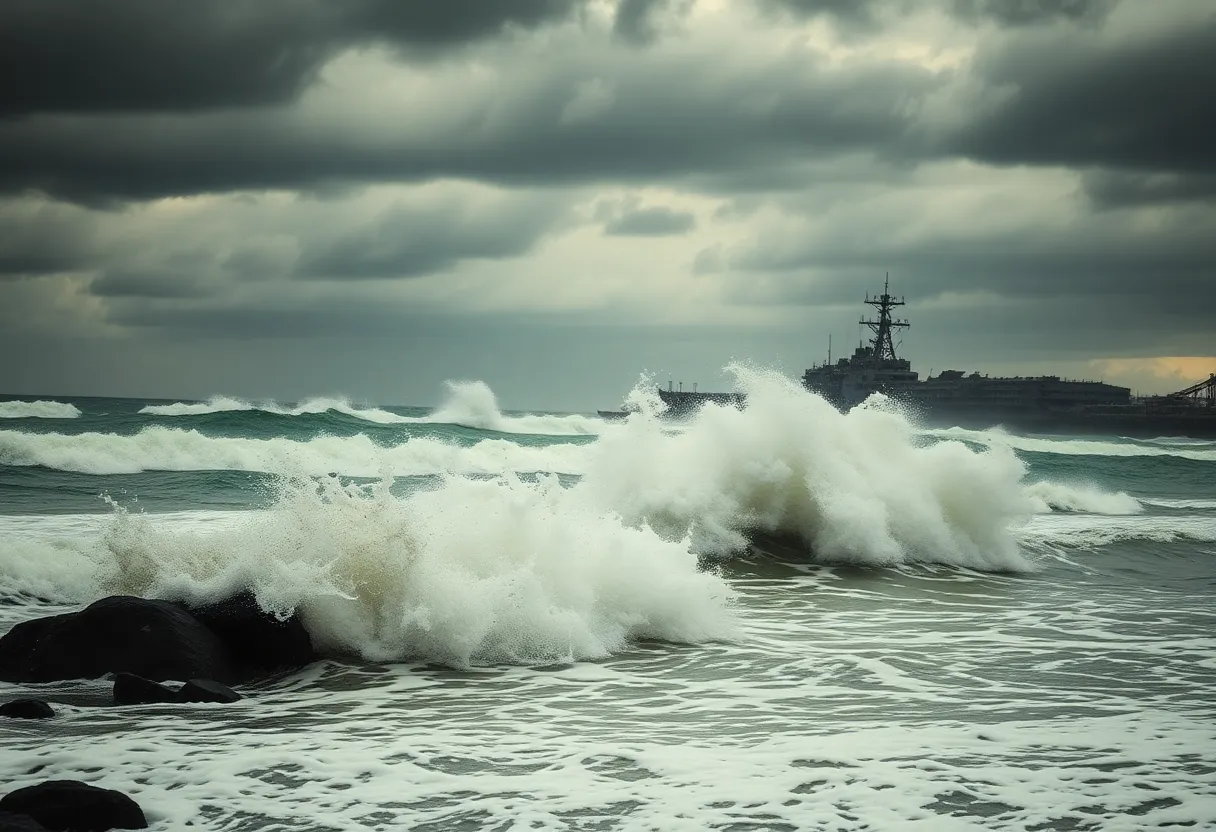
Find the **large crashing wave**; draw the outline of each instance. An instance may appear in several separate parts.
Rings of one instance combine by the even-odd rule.
[[[355,655],[369,661],[424,660],[459,666],[493,663],[534,664],[600,658],[622,650],[639,638],[691,643],[734,638],[738,633],[728,585],[715,573],[699,569],[697,559],[682,542],[665,540],[644,528],[631,528],[591,506],[552,478],[528,485],[509,477],[497,482],[452,478],[443,488],[402,497],[391,495],[388,481],[357,487],[328,478],[285,480],[278,504],[270,511],[234,513],[220,519],[161,517],[117,511],[100,534],[71,533],[12,555],[0,589],[80,601],[115,592],[190,601],[222,598],[249,587],[268,611],[298,610],[318,649],[330,654]]]
[[[645,523],[668,535],[690,534],[696,545],[711,554],[724,555],[745,548],[748,532],[760,531],[799,538],[819,560],[877,565],[923,562],[963,565],[984,569],[1019,570],[1028,567],[1009,532],[1010,525],[1030,517],[1038,508],[1022,487],[1025,465],[1006,447],[977,452],[960,442],[920,442],[913,424],[878,400],[844,414],[780,375],[733,367],[747,397],[746,409],[707,404],[681,432],[673,435],[646,414],[630,416],[625,425],[602,436],[577,488],[590,490],[603,507],[619,512],[626,522]]]

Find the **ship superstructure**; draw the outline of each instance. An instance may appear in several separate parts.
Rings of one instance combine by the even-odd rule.
[[[875,392],[881,392],[896,398],[906,398],[918,383],[918,373],[912,370],[910,362],[896,354],[893,336],[895,331],[909,328],[909,321],[893,318],[893,310],[906,304],[903,298],[897,299],[889,293],[889,277],[881,295],[872,297],[867,294],[864,302],[877,310],[877,320],[862,318],[858,325],[869,327],[874,334],[869,344],[859,344],[851,357],[841,358],[833,365],[830,360],[824,364],[807,370],[803,377],[804,386],[823,395],[826,399],[839,407],[847,408],[863,401]]]
[[[877,311],[876,319],[862,319],[859,323],[870,328],[874,335],[870,343],[859,345],[852,356],[810,368],[803,374],[803,385],[845,411],[879,392],[912,407],[930,420],[958,424],[997,424],[1013,418],[1078,413],[1096,409],[1130,406],[1130,389],[1095,381],[1072,381],[1053,376],[1015,377],[995,377],[949,369],[921,381],[908,360],[898,357],[892,335],[910,324],[894,317],[893,311],[906,303],[890,294],[888,280],[881,294],[864,300]]]

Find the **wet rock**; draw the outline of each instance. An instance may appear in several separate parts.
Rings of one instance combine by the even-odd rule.
[[[318,660],[309,635],[296,614],[282,620],[262,610],[251,592],[243,591],[222,602],[191,608],[191,612],[220,638],[228,646],[237,679],[245,681],[266,676],[279,671],[297,669]],[[194,674],[201,678],[221,678],[202,674]]]
[[[117,673],[114,680],[113,696],[116,703],[122,705],[133,705],[163,703],[170,703],[179,701],[177,692],[167,686],[131,673]]]
[[[8,812],[0,812],[0,832],[49,832],[46,827],[42,825],[27,815]]]
[[[13,718],[34,719],[54,718],[55,712],[51,706],[43,700],[31,698],[25,698],[11,701],[0,706],[0,716]]]
[[[19,623],[0,639],[0,682],[34,682],[97,678],[106,674],[128,672],[159,682],[168,679],[210,678],[228,681],[235,679],[227,648],[218,636],[182,606],[173,603],[127,596],[112,596],[92,603],[82,611]]]
[[[28,816],[51,832],[120,829],[145,829],[148,825],[142,810],[134,800],[121,792],[99,788],[77,781],[62,780],[46,782],[16,790],[0,798],[0,811]]]
[[[217,682],[210,680],[195,679],[187,681],[177,693],[177,701],[203,703],[232,703],[240,700],[241,696],[231,689]]]

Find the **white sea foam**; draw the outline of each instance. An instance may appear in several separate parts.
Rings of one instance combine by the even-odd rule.
[[[25,540],[10,523],[4,546],[4,591],[75,602],[115,592],[188,600],[217,599],[248,586],[269,611],[298,610],[319,649],[376,661],[420,659],[460,666],[489,663],[541,663],[605,657],[641,637],[693,643],[733,636],[730,588],[712,572],[701,571],[685,543],[666,541],[647,529],[629,529],[611,515],[594,510],[551,478],[529,486],[509,478],[496,482],[453,479],[441,488],[400,497],[390,495],[387,481],[369,487],[343,486],[334,478],[289,482],[274,510],[214,515],[147,516],[120,511],[88,532],[89,520],[56,521],[70,534],[41,534]]]
[[[293,406],[282,405],[274,402],[263,402],[255,403],[232,397],[215,396],[204,402],[148,405],[140,409],[141,414],[166,417],[201,415],[223,412],[238,412],[258,410],[279,415],[294,416],[323,413],[332,411],[379,424],[395,424],[413,421],[406,417],[373,407],[357,407],[342,397],[315,397]]]
[[[749,395],[746,409],[707,405],[676,434],[644,411],[605,431],[592,450],[579,489],[590,490],[601,506],[618,512],[629,522],[646,523],[674,537],[689,533],[703,551],[722,554],[744,547],[749,529],[800,537],[819,560],[882,565],[922,561],[995,569],[1028,569],[1007,529],[1035,512],[1039,504],[1024,492],[1020,481],[1026,469],[1010,449],[998,447],[980,453],[958,442],[918,443],[910,422],[878,399],[845,415],[778,374],[733,367],[739,384]]]
[[[263,439],[209,436],[196,430],[150,427],[128,436],[103,433],[61,434],[0,431],[0,465],[39,466],[91,474],[111,474],[158,470],[231,470],[320,475],[336,473],[375,478],[386,472],[400,476],[444,473],[487,474],[541,471],[578,474],[583,450],[576,445],[524,446],[502,439],[485,439],[468,448],[426,436],[414,438],[387,448],[362,435],[347,437],[322,436],[303,441],[280,438]]]
[[[14,401],[0,402],[0,418],[36,418],[69,419],[81,416],[81,411],[74,405],[57,401],[38,400],[34,401]]]
[[[1144,508],[1140,501],[1122,492],[1107,492],[1092,486],[1041,481],[1025,486],[1024,492],[1037,502],[1038,513],[1049,513],[1053,511],[1078,512],[1101,515],[1130,515],[1142,513]]]
[[[602,428],[602,420],[579,415],[532,414],[510,415],[502,413],[492,390],[483,382],[450,382],[446,383],[447,393],[444,403],[430,415],[416,417],[402,415],[374,407],[359,407],[340,397],[315,397],[291,406],[270,402],[254,403],[233,397],[215,396],[205,402],[145,406],[139,412],[146,415],[169,417],[258,410],[279,415],[294,416],[323,413],[332,411],[379,424],[448,424],[506,433],[545,435],[589,435],[598,433]]]
[[[957,428],[924,431],[931,436],[964,440],[988,446],[1004,446],[1024,451],[1075,456],[1154,457],[1167,456],[1202,461],[1216,461],[1216,449],[1211,443],[1173,442],[1114,442],[1100,439],[1056,438],[1010,434],[1000,429],[973,430]]]
[[[1147,505],[1176,509],[1185,509],[1208,510],[1216,509],[1216,499],[1179,499],[1157,498],[1146,498],[1141,501]]]
[[[1095,549],[1115,543],[1134,541],[1168,543],[1185,540],[1203,542],[1216,542],[1216,518],[1200,516],[1121,516],[1065,515],[1058,514],[1036,518],[1017,533],[1023,543],[1033,548],[1040,547],[1078,549]]]

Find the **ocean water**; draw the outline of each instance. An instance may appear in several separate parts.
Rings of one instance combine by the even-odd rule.
[[[117,592],[184,600],[215,598],[249,587],[268,611],[297,610],[326,661],[243,689],[240,704],[109,707],[106,680],[0,686],[0,700],[35,694],[57,704],[54,721],[0,721],[0,781],[7,790],[53,778],[80,779],[135,796],[155,829],[264,830],[1124,830],[1216,828],[1216,443],[923,429],[878,399],[844,416],[772,373],[738,371],[750,401],[745,411],[710,406],[683,424],[658,420],[642,387],[633,396],[643,411],[618,424],[583,415],[503,413],[483,383],[452,384],[442,408],[377,407],[324,398],[291,405],[216,397],[204,403],[10,397],[0,402],[0,630]]]

